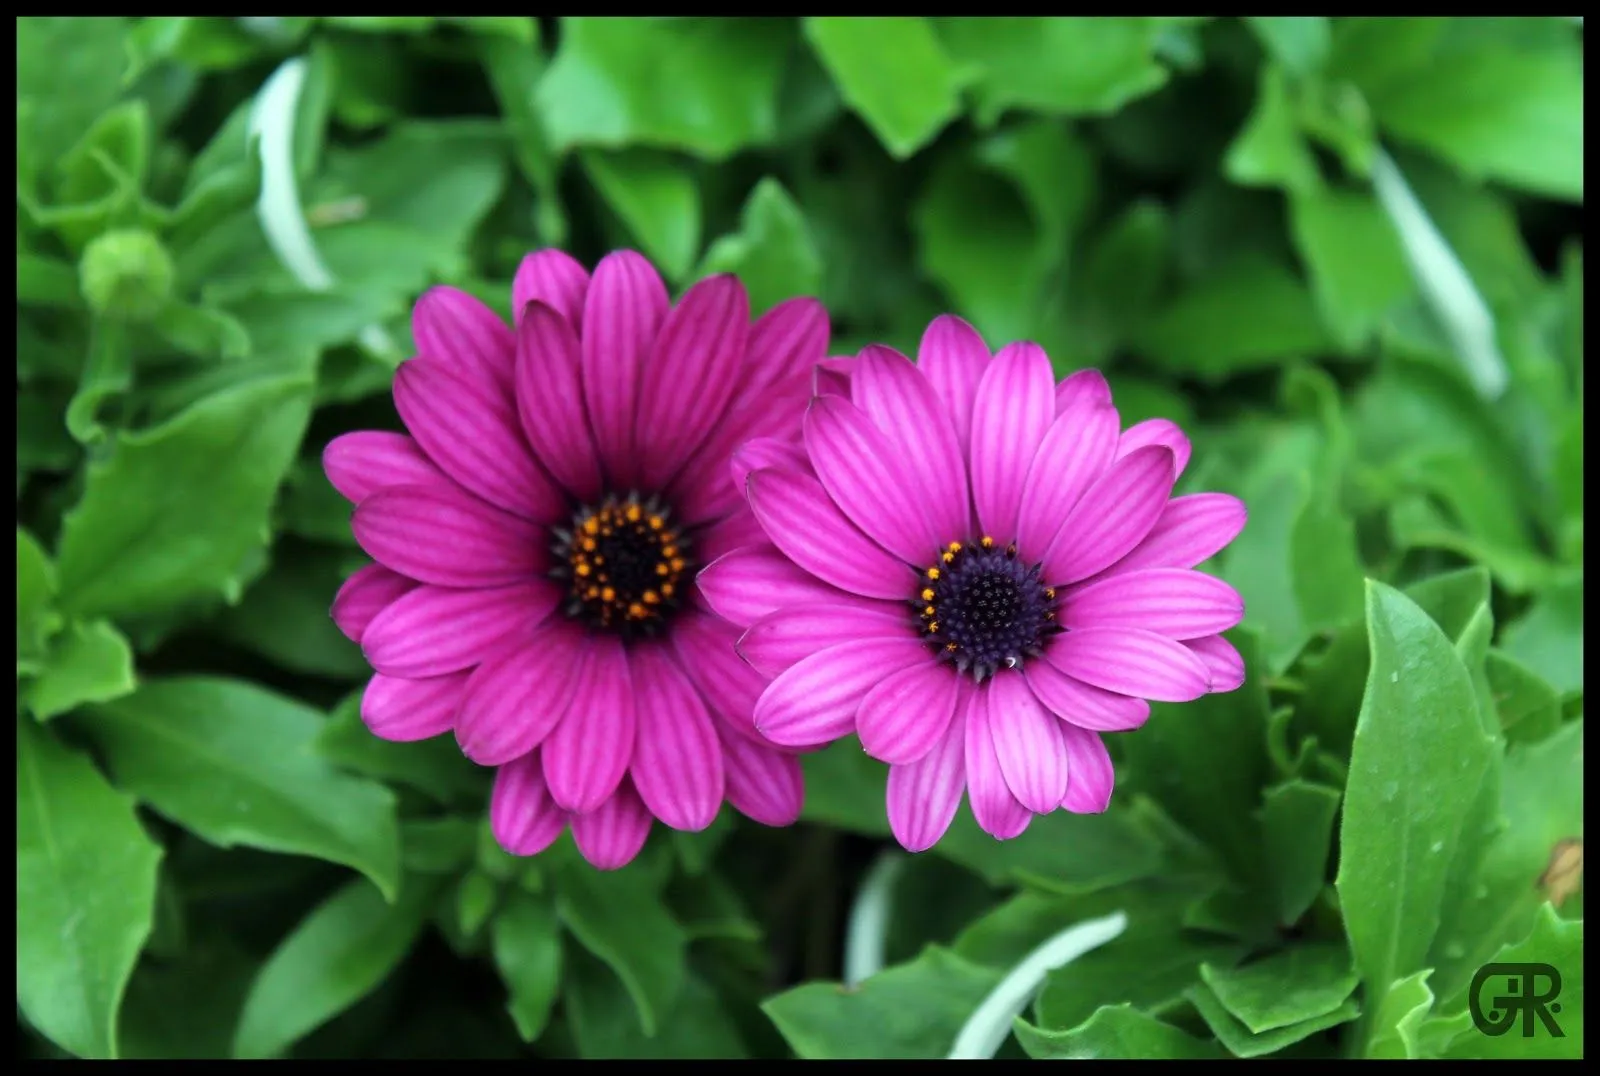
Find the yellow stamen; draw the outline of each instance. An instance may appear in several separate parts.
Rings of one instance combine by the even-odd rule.
[[[929,580],[938,580],[940,577],[940,570],[936,567],[932,567],[927,570],[926,575]]]
[[[934,600],[935,594],[934,590],[931,588],[924,588],[920,596],[924,602],[930,602]]]

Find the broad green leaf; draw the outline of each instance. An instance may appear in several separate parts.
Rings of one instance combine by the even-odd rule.
[[[1366,1008],[1381,1010],[1389,985],[1423,967],[1428,948],[1437,930],[1448,870],[1463,837],[1461,826],[1475,800],[1495,746],[1479,724],[1471,680],[1442,629],[1415,602],[1381,583],[1368,582],[1367,617],[1371,659],[1365,696],[1356,726],[1340,833],[1341,860],[1336,883],[1347,934],[1366,989]]]
[[[1393,225],[1372,194],[1328,187],[1298,194],[1290,199],[1292,234],[1328,327],[1344,348],[1353,350],[1364,346],[1391,310],[1416,294],[1413,278]]]
[[[121,85],[127,21],[121,18],[43,17],[17,18],[17,98],[30,104],[26,122],[19,129],[19,141],[27,141],[32,159],[41,169],[52,165],[117,98]]]
[[[1554,586],[1541,595],[1527,614],[1507,627],[1501,642],[1506,652],[1562,692],[1581,691],[1583,686],[1583,582],[1580,574],[1575,580]]]
[[[105,432],[98,422],[97,413],[105,402],[126,392],[132,386],[132,357],[128,326],[110,317],[95,317],[92,322],[88,350],[79,387],[69,403],[65,417],[67,429],[78,442],[86,444],[100,440]]]
[[[1268,63],[1261,70],[1256,106],[1240,133],[1229,147],[1223,164],[1224,172],[1233,182],[1248,186],[1281,187],[1296,195],[1314,195],[1322,186],[1322,177],[1315,158],[1301,131],[1288,78],[1280,67]]]
[[[1540,677],[1516,660],[1497,650],[1493,650],[1486,656],[1485,671],[1493,696],[1501,728],[1508,741],[1516,743],[1533,743],[1544,739],[1556,730],[1561,720],[1561,698],[1559,693]]]
[[[966,79],[962,68],[946,53],[928,20],[920,17],[808,17],[804,23],[805,35],[844,99],[896,159],[910,157],[960,113],[960,89]]]
[[[233,1040],[234,1058],[268,1058],[280,1055],[286,1048],[375,989],[407,955],[423,926],[439,890],[436,880],[412,877],[401,886],[397,902],[388,905],[385,896],[363,879],[351,880],[303,919],[269,957],[251,986]]]
[[[802,210],[777,179],[768,176],[757,183],[746,200],[741,213],[739,230],[717,239],[709,247],[695,276],[727,272],[737,274],[749,292],[752,315],[758,316],[788,298],[820,294],[824,267]]]
[[[671,918],[652,887],[641,883],[641,873],[648,865],[636,862],[630,870],[601,873],[582,863],[563,871],[557,883],[556,912],[576,940],[613,970],[625,986],[638,1014],[640,1026],[646,1036],[654,1036],[677,997],[684,981],[687,938],[679,925]]]
[[[606,147],[645,146],[684,150],[712,160],[724,159],[744,146],[769,142],[776,133],[778,88],[793,30],[781,20],[758,18],[630,19],[571,17],[562,19],[559,48],[537,91],[536,100],[552,145],[560,153],[577,144]]]
[[[1525,1011],[1518,1016],[1518,1026],[1513,1033],[1497,1037],[1475,1034],[1459,1037],[1447,1055],[1453,1058],[1550,1059],[1580,1059],[1583,1055],[1584,1028],[1583,921],[1562,919],[1547,903],[1539,908],[1529,935],[1519,942],[1502,947],[1492,958],[1492,964],[1546,964],[1555,968],[1561,977],[1560,997],[1550,1006],[1549,1015],[1563,1034],[1555,1037],[1533,1011]],[[1505,978],[1490,977],[1484,987],[1486,1007]],[[1533,1023],[1532,1036],[1524,1036],[1529,1021]],[[1550,983],[1542,980],[1538,987],[1547,989]]]
[[[538,1038],[545,1026],[560,990],[563,976],[560,926],[549,903],[524,893],[514,893],[495,917],[492,929],[492,946],[495,964],[510,993],[507,1008],[523,1040],[530,1042]]]
[[[1070,1030],[1045,1030],[1019,1020],[1015,1028],[1017,1039],[1029,1056],[1036,1059],[1061,1059],[1084,1060],[1107,1059],[1147,1060],[1166,1059],[1219,1059],[1225,1056],[1215,1043],[1196,1038],[1127,1004],[1103,1006],[1080,1025]]]
[[[642,251],[655,262],[669,281],[678,281],[687,274],[700,248],[701,216],[698,185],[684,163],[667,154],[652,150],[632,149],[614,152],[591,150],[581,154],[582,165],[597,189],[636,239]]]
[[[399,842],[393,793],[378,783],[338,773],[312,753],[312,743],[325,724],[324,716],[298,702],[244,681],[207,677],[186,677],[147,681],[135,694],[89,709],[84,717],[120,784],[157,811],[219,847],[239,845],[315,857],[350,866],[367,875],[390,898],[398,886]]]
[[[129,984],[118,1025],[122,1057],[158,1060],[190,1059],[214,1061],[231,1055],[233,1032],[260,961],[241,951],[234,941],[209,937],[193,942],[173,960],[145,961],[137,968]]]
[[[218,636],[247,649],[287,669],[306,674],[346,680],[365,679],[371,671],[359,648],[338,629],[328,611],[342,580],[341,561],[347,559],[336,552],[279,544],[276,563],[247,589],[239,604],[222,611],[212,625]]]
[[[459,880],[454,892],[455,927],[463,939],[475,939],[489,918],[495,911],[499,896],[498,886],[495,880],[480,872],[470,871]]]
[[[545,57],[539,49],[504,35],[484,35],[477,41],[479,56],[503,115],[514,161],[539,195],[538,220],[541,241],[554,246],[562,245],[566,239],[568,225],[557,182],[559,166],[543,121],[536,107],[535,94],[546,69]],[[538,36],[538,22],[529,19],[528,23],[536,44]]]
[[[29,533],[19,526],[17,530],[17,653],[19,674],[23,673],[25,663],[29,672],[36,671],[45,654],[51,639],[60,628],[61,618],[53,609],[57,587],[55,570],[46,553]]]
[[[45,720],[66,712],[86,703],[107,702],[132,692],[136,686],[132,654],[126,639],[107,620],[75,621],[56,639],[35,680],[27,687],[27,706],[38,719]]]
[[[947,833],[934,848],[938,853],[978,873],[992,884],[1023,883],[1058,892],[1080,892],[1148,877],[1160,869],[1160,850],[1154,838],[1134,824],[1126,815],[1078,815],[1063,811],[1036,818],[1023,835],[1000,843],[978,827],[968,808],[961,808]]]
[[[1364,1056],[1375,1059],[1417,1059],[1431,1056],[1425,1049],[1420,1031],[1432,1008],[1434,996],[1427,982],[1433,970],[1423,969],[1394,984],[1388,993],[1381,1009],[1374,1013],[1370,1022],[1371,1034]]]
[[[1261,259],[1241,257],[1176,297],[1155,315],[1135,340],[1140,352],[1171,373],[1211,382],[1250,369],[1287,363],[1290,359],[1318,357],[1333,347],[1308,288],[1293,272]]]
[[[1244,20],[1260,40],[1267,53],[1287,70],[1298,76],[1310,75],[1318,71],[1327,60],[1331,48],[1330,19],[1321,16],[1301,17],[1249,17]]]
[[[1361,589],[1366,573],[1360,560],[1354,523],[1335,502],[1336,488],[1332,482],[1317,484],[1296,517],[1290,539],[1290,558],[1294,584],[1293,593],[1301,622],[1306,629],[1314,633],[1335,628],[1361,614]]]
[[[749,1056],[726,1003],[699,975],[688,974],[673,1008],[665,1014],[656,1036],[646,1037],[630,1014],[625,987],[605,965],[579,950],[573,956],[570,974],[564,986],[563,1007],[579,1052],[584,1059],[625,1059],[654,1061],[676,1059],[708,1060]]]
[[[57,259],[19,251],[17,258],[17,300],[19,305],[37,305],[81,311],[84,305],[76,266]]]
[[[160,850],[140,825],[130,799],[110,786],[86,757],[67,748],[28,721],[17,722],[17,911],[18,1005],[31,1024],[71,1054],[88,1058],[117,1057],[116,1016],[127,982],[152,927]]]
[[[952,56],[977,70],[973,91],[979,123],[991,126],[1009,108],[1073,115],[1100,115],[1114,112],[1130,101],[1154,92],[1167,82],[1167,72],[1155,55],[1164,26],[1159,18],[1102,16],[1094,17],[989,17],[943,18],[936,21],[939,35]]]
[[[1326,884],[1334,824],[1341,798],[1339,790],[1297,779],[1267,788],[1263,793],[1260,819],[1267,870],[1275,889],[1279,923],[1295,924],[1307,911]]]
[[[1252,1033],[1226,1009],[1209,988],[1201,986],[1192,989],[1188,994],[1189,1000],[1228,1052],[1239,1058],[1253,1058],[1275,1053],[1330,1028],[1353,1021],[1359,1016],[1360,1007],[1355,1000],[1348,1000],[1331,1012],[1321,1016],[1258,1034]]]
[[[1473,843],[1480,850],[1471,877],[1463,880],[1460,893],[1450,902],[1429,962],[1439,969],[1433,985],[1444,1003],[1459,1003],[1472,975],[1500,946],[1517,940],[1531,926],[1537,909],[1546,900],[1566,895],[1552,890],[1546,879],[1566,842],[1583,837],[1583,725],[1581,720],[1568,723],[1542,742],[1514,745],[1499,769],[1500,799],[1494,822]]]
[[[963,1024],[1001,978],[1001,971],[977,966],[937,946],[929,946],[915,961],[889,968],[855,986],[815,982],[794,987],[763,1002],[762,1008],[798,1056],[804,1059],[941,1058],[947,1054]]]
[[[235,587],[242,561],[265,542],[268,511],[278,486],[292,460],[309,415],[309,386],[303,379],[251,381],[208,397],[159,427],[117,435],[106,458],[90,464],[82,499],[64,518],[58,559],[63,607],[80,614],[147,615]]]
[[[386,782],[394,782],[410,786],[443,803],[470,802],[482,793],[488,781],[488,772],[474,765],[463,756],[453,736],[442,736],[423,741],[395,742],[380,739],[365,725],[360,716],[361,692],[357,691],[336,705],[315,739],[314,753],[341,768]]]
[[[175,302],[168,304],[154,320],[153,326],[165,341],[185,354],[206,359],[238,360],[250,353],[250,338],[244,326],[232,316],[219,309]]]
[[[454,875],[471,863],[477,845],[479,828],[479,821],[456,815],[430,819],[410,819],[401,823],[402,865],[406,871],[428,874]]]
[[[1256,1035],[1319,1018],[1338,1009],[1355,990],[1359,982],[1348,952],[1343,944],[1295,945],[1271,957],[1231,969],[1201,965],[1200,976],[1225,1009]]]
[[[1116,347],[1126,342],[1153,311],[1162,297],[1170,271],[1171,221],[1166,209],[1158,202],[1137,201],[1089,239],[1072,302],[1071,322],[1084,361],[1089,364],[1104,362]],[[1114,385],[1114,397],[1126,423],[1140,420],[1131,416],[1122,387]]]

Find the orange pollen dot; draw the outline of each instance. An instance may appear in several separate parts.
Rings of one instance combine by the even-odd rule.
[[[642,594],[642,599],[646,604],[651,605],[659,604],[661,600],[660,594],[653,590],[647,590]]]
[[[616,594],[613,587],[607,586],[600,591],[600,596],[603,601],[609,603],[615,600]]]
[[[986,549],[992,549],[995,543],[993,538],[989,536],[984,536],[981,540],[981,545]]]
[[[648,615],[647,611],[641,603],[635,602],[628,605],[628,615],[635,619],[642,619]]]
[[[936,612],[935,606],[930,604],[925,607],[922,614],[927,617],[932,617]]]
[[[935,592],[932,588],[924,588],[920,596],[924,602],[930,602],[934,600]]]
[[[945,564],[951,564],[955,559],[955,554],[951,552],[946,552],[942,555],[942,559]]]
[[[959,552],[962,548],[962,544],[958,541],[953,541],[948,544],[947,549],[950,553],[954,553]]]
[[[940,570],[936,567],[930,567],[926,573],[928,580],[938,580],[940,577]]]
[[[664,521],[662,517],[658,516],[652,516],[649,520],[649,526],[654,530],[661,530],[664,526]]]
[[[642,517],[642,512],[639,506],[635,504],[632,504],[627,507],[625,514],[626,518],[630,522],[638,522]]]
[[[939,624],[936,620],[928,624],[928,631],[932,634],[937,634],[939,630]]]
[[[575,566],[574,570],[576,575],[580,577],[586,577],[590,575],[592,570],[588,563],[580,561]]]
[[[668,575],[671,570],[667,564],[663,563],[658,563],[655,568],[656,574],[664,577]]]
[[[670,583],[661,585],[661,593],[664,598],[671,598],[676,588]]]
[[[1053,588],[1046,588],[1044,594],[1047,600],[1055,600],[1057,596],[1056,590]]]

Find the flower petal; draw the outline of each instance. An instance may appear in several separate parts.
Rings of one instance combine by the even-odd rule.
[[[596,267],[584,304],[582,342],[583,388],[595,444],[613,487],[633,487],[637,476],[634,440],[635,417],[641,372],[669,303],[667,290],[650,262],[636,252],[624,250],[608,254]]]
[[[722,802],[725,788],[722,749],[713,722],[695,688],[680,669],[670,648],[661,644],[636,646],[628,655],[639,715],[630,772],[636,791],[654,816],[673,829],[696,832],[711,824]]]
[[[747,626],[777,610],[808,603],[826,603],[843,604],[868,600],[847,593],[812,576],[772,547],[742,549],[722,556],[700,571],[696,580],[699,591],[712,609],[724,619],[739,627]]]
[[[1016,837],[1026,829],[1032,819],[1032,813],[1019,802],[1006,781],[999,761],[991,718],[989,691],[980,689],[973,692],[968,703],[966,727],[965,758],[968,799],[979,827],[997,839],[1004,840]]]
[[[990,352],[979,333],[962,318],[946,314],[933,320],[924,333],[918,349],[917,365],[948,411],[963,458],[969,458],[973,408],[979,384],[991,360]]]
[[[919,663],[885,677],[865,695],[856,716],[856,729],[864,750],[873,758],[895,765],[912,763],[928,754],[942,739],[953,718],[960,691],[960,680],[953,668],[937,663]]]
[[[914,566],[933,563],[943,543],[933,530],[916,489],[911,483],[892,444],[864,412],[839,396],[814,397],[802,423],[806,448],[821,483],[846,516],[884,548]]]
[[[563,624],[537,631],[525,644],[488,663],[481,664],[470,674],[455,725],[455,737],[464,755],[481,766],[505,765],[538,747],[565,715],[583,671],[586,649],[582,632]]]
[[[380,490],[364,500],[353,513],[352,526],[356,540],[369,555],[389,569],[423,582],[454,587],[491,587],[522,581],[542,573],[548,566],[547,540],[541,528],[491,507],[451,487],[396,486]]]
[[[748,478],[752,472],[763,469],[787,470],[807,475],[812,475],[809,459],[803,446],[796,441],[774,437],[761,437],[744,442],[733,453],[729,466],[730,478],[739,491],[746,491]]]
[[[971,514],[965,457],[947,408],[924,376],[910,360],[891,348],[876,345],[865,348],[859,355],[852,378],[852,396],[855,403],[873,419],[895,447],[907,476],[917,489],[924,491],[924,508],[936,533],[953,541],[969,537]]]
[[[1209,690],[1209,676],[1203,662],[1182,644],[1152,632],[1125,628],[1089,628],[1063,633],[1045,652],[1045,659],[1066,675],[1105,690],[1156,701],[1180,702],[1195,699]]]
[[[765,440],[779,435],[798,444],[796,433],[810,398],[808,393],[775,389],[751,398],[748,384],[741,386],[734,401],[694,455],[673,478],[666,495],[685,523],[698,524],[724,516],[746,500],[742,472],[729,463],[739,447],[753,440]],[[809,472],[809,460],[803,467]]]
[[[900,844],[910,852],[921,852],[933,846],[946,832],[959,806],[965,785],[965,742],[966,730],[965,699],[959,699],[954,717],[940,742],[917,762],[890,767],[886,795],[887,814],[892,833]]]
[[[358,503],[377,490],[396,485],[451,485],[450,481],[435,465],[412,438],[404,434],[385,431],[358,431],[336,437],[324,448],[323,465],[329,481],[340,494],[353,503]]]
[[[374,668],[386,675],[419,678],[441,675],[501,657],[511,649],[520,649],[532,643],[537,629],[552,613],[561,596],[552,584],[542,581],[490,589],[454,589],[422,585],[389,605],[373,620],[362,637],[363,652]]]
[[[520,326],[527,303],[536,301],[547,305],[567,321],[575,332],[581,332],[584,302],[589,286],[589,275],[580,263],[559,249],[547,248],[526,255],[519,266],[512,285],[512,308],[516,323]]]
[[[907,599],[914,593],[917,580],[909,566],[866,537],[843,515],[818,480],[794,470],[764,469],[752,473],[746,482],[750,506],[771,541],[800,567],[825,582],[868,598]]]
[[[770,548],[771,543],[753,513],[741,506],[728,516],[708,526],[695,538],[695,552],[697,557],[707,563],[711,563],[729,553],[750,547]]]
[[[1069,786],[1059,805],[1072,813],[1103,813],[1109,805],[1114,785],[1114,767],[1100,734],[1069,724],[1060,724],[1059,727],[1068,758],[1071,775]]]
[[[459,485],[497,507],[523,518],[546,522],[565,516],[568,507],[558,488],[537,464],[523,435],[512,395],[484,379],[458,376],[442,364],[418,358],[404,363],[395,375],[394,404],[408,428],[433,461]]]
[[[790,825],[798,819],[803,803],[803,777],[798,758],[770,747],[759,745],[734,732],[719,729],[723,746],[727,801],[737,810],[760,824],[778,827]]]
[[[628,658],[619,640],[612,636],[593,636],[590,655],[565,715],[544,741],[541,751],[551,795],[564,809],[581,815],[595,810],[612,797],[627,770],[635,746],[636,713]]]
[[[538,752],[531,752],[500,767],[496,773],[490,806],[491,829],[498,843],[509,853],[520,856],[531,856],[543,851],[557,839],[567,824],[567,816],[550,797],[543,774],[541,761]]]
[[[550,475],[580,502],[595,500],[603,487],[599,459],[588,426],[583,394],[580,341],[572,325],[552,308],[534,301],[525,308],[517,333],[515,393],[520,425],[534,456]]]
[[[372,676],[362,696],[360,714],[364,723],[379,738],[395,742],[409,742],[431,738],[451,730],[468,675],[462,672],[423,680],[401,679],[380,674]]]
[[[1020,556],[1027,562],[1041,562],[1050,543],[1073,508],[1111,462],[1118,443],[1119,416],[1113,408],[1087,403],[1062,411],[1050,426],[1028,470],[1018,517],[1017,544]]]
[[[754,729],[753,714],[756,702],[769,681],[738,656],[734,648],[739,630],[714,615],[690,611],[681,616],[671,633],[671,639],[683,669],[714,716],[721,718],[729,728],[764,746],[769,746]]]
[[[642,372],[635,430],[635,447],[644,488],[662,489],[705,440],[732,400],[745,355],[749,332],[749,302],[744,286],[732,275],[716,275],[694,284],[664,318],[652,355]]]
[[[1247,674],[1243,658],[1235,647],[1225,638],[1219,635],[1185,641],[1184,645],[1203,662],[1212,681],[1210,690],[1215,693],[1226,693],[1241,687]]]
[[[990,729],[1001,770],[1012,793],[1024,807],[1035,813],[1048,813],[1057,807],[1067,791],[1069,777],[1068,760],[1062,737],[1062,723],[1038,701],[1022,675],[1008,671],[998,674],[988,687]]]
[[[1148,701],[1090,686],[1067,675],[1046,661],[1029,661],[1024,667],[1025,678],[1038,700],[1062,720],[1082,728],[1097,731],[1125,731],[1141,727],[1149,719],[1150,709]]]
[[[1171,498],[1151,530],[1134,549],[1101,574],[1107,576],[1143,568],[1191,568],[1205,561],[1229,544],[1241,532],[1247,521],[1247,510],[1243,502],[1231,495],[1219,493],[1198,493]]]
[[[360,569],[349,577],[339,589],[332,604],[331,615],[339,629],[354,642],[359,643],[364,632],[374,617],[390,604],[419,585],[415,582],[375,563]]]
[[[1191,442],[1176,424],[1164,418],[1151,418],[1135,424],[1122,433],[1117,448],[1117,457],[1121,458],[1141,447],[1152,445],[1162,445],[1173,451],[1175,476],[1182,475],[1191,454]]]
[[[574,840],[580,852],[591,865],[601,870],[615,870],[625,866],[635,858],[646,842],[652,823],[652,816],[630,784],[625,779],[615,793],[595,811],[573,817],[570,822]]]
[[[830,742],[853,731],[856,713],[865,694],[888,675],[908,666],[935,661],[927,648],[913,637],[898,639],[858,640],[827,648],[800,661],[776,678],[762,694],[754,709],[755,728],[770,741],[781,746],[800,747]]]
[[[981,530],[1004,544],[1015,536],[1028,470],[1055,416],[1055,388],[1050,362],[1043,349],[1032,343],[1014,343],[1002,349],[990,363],[979,386],[973,409],[970,458],[972,494]]]
[[[1147,629],[1180,641],[1216,634],[1237,625],[1244,615],[1243,601],[1235,589],[1221,579],[1188,569],[1154,568],[1114,574],[1086,585],[1072,588],[1065,596],[1059,622],[1068,629],[1091,627],[1126,627]]]
[[[757,621],[738,640],[737,649],[740,656],[761,674],[774,678],[796,663],[828,647],[859,640],[900,638],[912,635],[912,621],[904,607],[884,602],[842,605],[818,603],[781,608]]]
[[[1098,370],[1086,369],[1071,374],[1056,386],[1056,412],[1058,416],[1070,408],[1085,406],[1096,406],[1111,407],[1113,403],[1111,390],[1103,375]]]
[[[1172,453],[1164,446],[1150,446],[1138,449],[1115,462],[1095,481],[1063,522],[1043,558],[1044,576],[1050,584],[1064,584],[1086,579],[1121,559],[1148,534],[1168,501],[1174,478]]]
[[[814,367],[812,381],[812,396],[835,395],[848,399],[851,395],[851,379],[854,362],[854,357],[830,357],[822,360]]]
[[[469,379],[486,375],[501,386],[510,387],[515,342],[510,330],[488,306],[465,292],[447,285],[430,288],[414,305],[412,317],[412,332],[420,355]]]
[[[756,320],[750,329],[743,377],[753,388],[760,389],[775,385],[809,387],[813,367],[825,357],[830,333],[829,317],[822,303],[811,297],[796,297],[780,303]]]

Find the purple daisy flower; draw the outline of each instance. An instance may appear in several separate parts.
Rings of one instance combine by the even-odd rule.
[[[1246,522],[1245,506],[1234,497],[1213,493],[1171,496],[1191,448],[1175,424],[1156,418],[1122,430],[1104,378],[1087,370],[1056,383],[1046,353],[1034,343],[1014,343],[993,356],[968,324],[948,315],[932,322],[921,343],[917,365],[887,347],[869,347],[853,360],[831,360],[818,369],[800,444],[756,440],[734,455],[756,517],[776,547],[733,551],[705,568],[698,579],[710,606],[747,630],[738,643],[741,656],[772,681],[754,707],[755,726],[770,742],[793,749],[814,747],[855,731],[868,754],[890,765],[886,805],[893,833],[908,850],[926,850],[945,833],[965,789],[979,826],[999,839],[1015,838],[1039,812],[1103,812],[1112,793],[1113,769],[1100,733],[1136,729],[1149,717],[1149,700],[1184,701],[1241,685],[1242,657],[1219,633],[1240,622],[1244,604],[1232,586],[1192,569],[1232,541]]]
[[[752,709],[764,681],[734,653],[738,630],[704,604],[693,583],[697,568],[749,543],[766,543],[728,469],[730,453],[743,440],[797,429],[810,394],[809,371],[824,355],[829,327],[822,306],[809,298],[785,302],[751,324],[746,290],[730,275],[694,284],[674,307],[649,261],[629,250],[608,255],[591,276],[567,254],[547,249],[525,258],[513,285],[514,330],[463,291],[435,287],[414,308],[413,330],[420,355],[399,367],[394,402],[409,434],[363,431],[336,438],[323,453],[329,481],[354,504],[353,533],[376,563],[352,575],[333,602],[333,617],[377,671],[362,697],[361,715],[374,734],[393,741],[419,740],[453,730],[463,752],[478,764],[498,767],[491,806],[492,830],[506,850],[525,856],[545,849],[569,824],[579,850],[597,868],[617,868],[634,859],[655,818],[676,829],[699,830],[711,823],[724,799],[757,822],[786,826],[798,816],[803,791],[796,758],[753,733]]]

